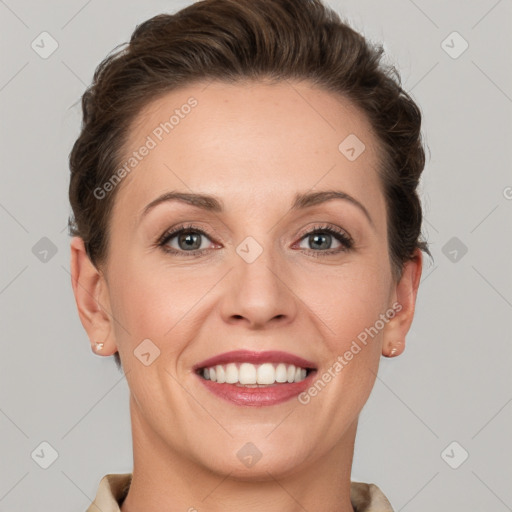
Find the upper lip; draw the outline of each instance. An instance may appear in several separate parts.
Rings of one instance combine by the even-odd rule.
[[[212,357],[193,366],[194,370],[235,362],[246,362],[254,364],[259,364],[267,362],[271,362],[289,364],[308,369],[316,369],[314,363],[296,355],[282,351],[261,351],[237,350],[220,354]]]

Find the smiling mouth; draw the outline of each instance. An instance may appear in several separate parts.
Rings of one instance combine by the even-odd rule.
[[[306,379],[316,369],[302,367],[291,364],[266,362],[262,364],[254,364],[246,362],[234,362],[226,364],[219,364],[202,368],[198,368],[196,372],[202,379],[221,384],[231,384],[238,387],[266,387],[284,384],[298,383]]]

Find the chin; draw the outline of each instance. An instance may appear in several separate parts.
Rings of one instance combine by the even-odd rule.
[[[254,435],[231,439],[222,445],[217,444],[214,449],[210,446],[201,451],[200,455],[201,463],[211,471],[217,473],[242,481],[265,481],[293,474],[301,468],[310,457],[313,447],[309,450],[298,438],[296,443],[290,442],[289,435],[286,443],[278,436],[274,439],[267,438],[269,429],[265,429],[265,433],[258,437]]]

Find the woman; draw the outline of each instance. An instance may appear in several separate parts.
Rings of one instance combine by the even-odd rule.
[[[397,72],[381,65],[382,48],[368,43],[318,0],[208,0],[197,2],[173,15],[157,15],[136,28],[127,47],[105,59],[96,70],[93,83],[83,96],[83,128],[70,154],[71,248],[72,284],[81,321],[97,355],[115,356],[129,383],[134,461],[133,473],[105,475],[89,511],[155,512],[168,511],[391,511],[390,503],[377,485],[349,481],[358,417],[373,387],[381,355],[392,357],[401,354],[413,317],[426,242],[420,240],[422,212],[416,188],[424,165],[420,109],[401,88]]]

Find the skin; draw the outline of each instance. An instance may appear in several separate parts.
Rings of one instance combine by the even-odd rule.
[[[132,486],[121,510],[125,512],[174,510],[229,511],[240,510],[292,512],[300,510],[353,511],[350,501],[350,475],[358,417],[373,387],[381,356],[400,355],[412,322],[422,266],[422,252],[406,263],[398,283],[392,277],[388,248],[385,201],[377,171],[379,160],[378,143],[365,116],[346,100],[306,82],[264,82],[195,84],[172,92],[149,104],[131,127],[127,154],[140,147],[155,128],[193,95],[199,104],[157,145],[119,185],[111,218],[110,244],[105,264],[97,270],[90,262],[79,237],[71,241],[72,282],[80,319],[91,340],[105,343],[101,353],[107,357],[119,351],[129,386],[134,458]],[[240,407],[211,394],[192,371],[192,365],[218,354],[237,349],[286,351],[315,362],[321,376],[366,328],[370,327],[397,301],[402,308],[306,406],[294,399],[267,407]],[[167,244],[182,253],[173,256],[155,244],[165,231],[187,220],[209,234],[201,237],[203,253],[192,258],[176,237]],[[224,204],[224,211],[213,213],[176,201],[159,204],[141,219],[141,212],[153,199],[170,190],[215,195]],[[355,242],[351,249],[317,257],[321,250],[305,235],[320,223],[343,229]],[[347,200],[331,200],[297,212],[290,209],[295,193],[335,189],[350,194],[368,210],[372,224],[360,209]],[[355,161],[349,161],[337,147],[350,134],[356,134],[367,148]],[[236,253],[236,247],[250,235],[264,250],[250,265]],[[151,339],[161,354],[147,367],[133,353],[144,339]],[[250,469],[240,462],[236,452],[249,441],[263,454]],[[344,249],[340,242],[326,235],[330,250]]]

